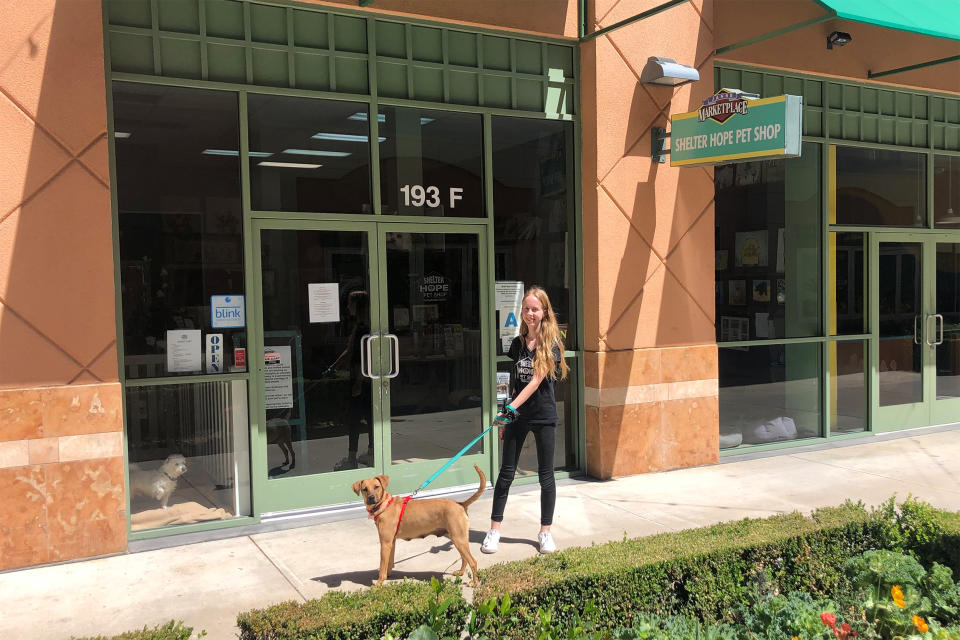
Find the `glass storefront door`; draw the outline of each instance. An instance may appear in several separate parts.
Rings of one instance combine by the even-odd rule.
[[[350,487],[356,480],[380,474],[390,475],[392,493],[410,492],[483,429],[487,341],[482,335],[485,262],[483,229],[461,225],[360,222],[328,223],[263,220],[255,222],[257,272],[260,277],[255,325],[260,330],[252,342],[259,420],[253,438],[253,470],[256,508],[260,513],[302,509],[357,500]],[[490,473],[490,462],[482,440],[430,487],[437,488],[475,482],[474,462]]]
[[[960,411],[960,275],[960,239],[950,234],[908,234],[876,233],[872,253],[877,281],[873,291],[873,348],[876,431],[887,431],[956,421]]]

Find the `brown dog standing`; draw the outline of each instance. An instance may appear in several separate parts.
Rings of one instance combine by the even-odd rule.
[[[463,559],[461,568],[453,573],[461,576],[469,564],[474,579],[468,586],[477,585],[477,563],[469,551],[469,520],[467,514],[468,507],[480,497],[486,488],[486,479],[482,469],[473,465],[480,478],[480,486],[474,495],[461,503],[445,498],[422,499],[408,501],[404,509],[404,500],[394,498],[387,490],[389,476],[380,475],[353,483],[352,488],[357,495],[361,495],[369,513],[373,516],[380,538],[380,562],[377,586],[383,583],[394,566],[396,539],[408,540],[425,537],[429,535],[448,536]]]

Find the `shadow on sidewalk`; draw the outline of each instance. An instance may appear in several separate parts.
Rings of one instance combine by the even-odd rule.
[[[330,588],[338,588],[345,582],[351,583],[367,587],[371,586],[378,578],[378,569],[373,570],[337,573],[326,576],[311,577],[311,581],[322,582]],[[429,582],[432,577],[442,581],[446,573],[442,571],[423,571],[405,572],[395,567],[388,577],[388,583],[397,581],[406,578]]]

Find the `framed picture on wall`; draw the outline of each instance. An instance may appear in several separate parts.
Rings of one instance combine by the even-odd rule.
[[[729,305],[743,306],[746,305],[746,280],[731,280],[729,283]]]
[[[767,234],[767,230],[753,231],[737,232],[735,235],[735,267],[752,267],[759,266],[764,267],[768,265],[768,257]]]
[[[758,302],[769,302],[771,298],[770,284],[770,280],[766,279],[761,280],[752,280],[752,300]]]

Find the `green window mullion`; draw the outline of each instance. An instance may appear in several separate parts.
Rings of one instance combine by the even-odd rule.
[[[548,91],[550,80],[549,76],[548,55],[548,45],[543,41],[540,46],[540,67],[542,72],[541,81],[541,102],[545,110],[546,109],[548,97]]]
[[[213,375],[194,375],[174,377],[146,378],[142,378],[125,381],[125,389],[148,387],[167,386],[176,386],[190,384],[217,382],[242,381],[249,383],[249,369],[250,365],[248,363],[248,371],[244,373],[233,373]]]
[[[477,67],[478,73],[476,74],[478,86],[478,106],[482,107],[486,106],[484,94],[484,72],[484,61],[482,39],[479,35],[475,38],[475,43],[477,51]]]
[[[201,69],[200,78],[207,81],[209,74],[207,32],[206,15],[206,0],[198,0],[198,21],[200,34],[200,65]]]
[[[925,211],[926,219],[926,227],[933,230],[935,226],[934,197],[934,154],[932,150],[932,144],[933,136],[928,134],[928,150],[926,160],[926,174],[925,179],[926,201]]]
[[[413,57],[412,25],[406,23],[404,27],[405,51],[406,55],[406,66],[405,70],[407,82],[407,97],[412,100],[416,97],[414,86]]]
[[[509,39],[510,70],[511,71],[510,78],[511,109],[517,109],[517,93],[518,89],[517,82],[518,67],[517,62],[516,39]]]
[[[335,20],[333,14],[328,14],[327,24],[328,36],[328,48],[329,54],[328,58],[329,80],[329,87],[331,91],[337,91],[336,66],[336,59],[337,55],[335,37]]]
[[[158,0],[150,0],[152,41],[154,68],[154,74],[159,76],[162,75],[161,53],[159,27],[159,15]]]
[[[245,47],[244,47],[246,79],[247,84],[253,84],[253,61],[252,38],[252,32],[251,11],[249,3],[243,3],[243,16]]]
[[[442,61],[443,66],[442,75],[442,81],[443,103],[450,103],[450,76],[449,53],[449,30],[444,28],[441,32],[441,39]]]
[[[286,15],[287,41],[287,58],[288,66],[289,86],[293,87],[297,87],[296,74],[296,51],[294,34],[295,32],[295,21],[294,10],[289,7],[285,9]]]
[[[369,143],[371,158],[370,170],[372,207],[375,217],[382,214],[379,143],[379,124],[378,115],[379,111],[377,63],[376,21],[368,18],[366,25],[368,48],[367,62],[368,74],[368,84],[370,95],[368,120],[370,125]]]
[[[482,116],[482,136],[483,160],[482,169],[486,218],[492,224],[494,216],[493,181],[492,115],[485,112]],[[490,255],[490,269],[494,269],[495,255]],[[490,244],[492,250],[495,238],[492,234]],[[492,349],[495,355],[495,344]],[[495,282],[492,278],[489,282]]]

